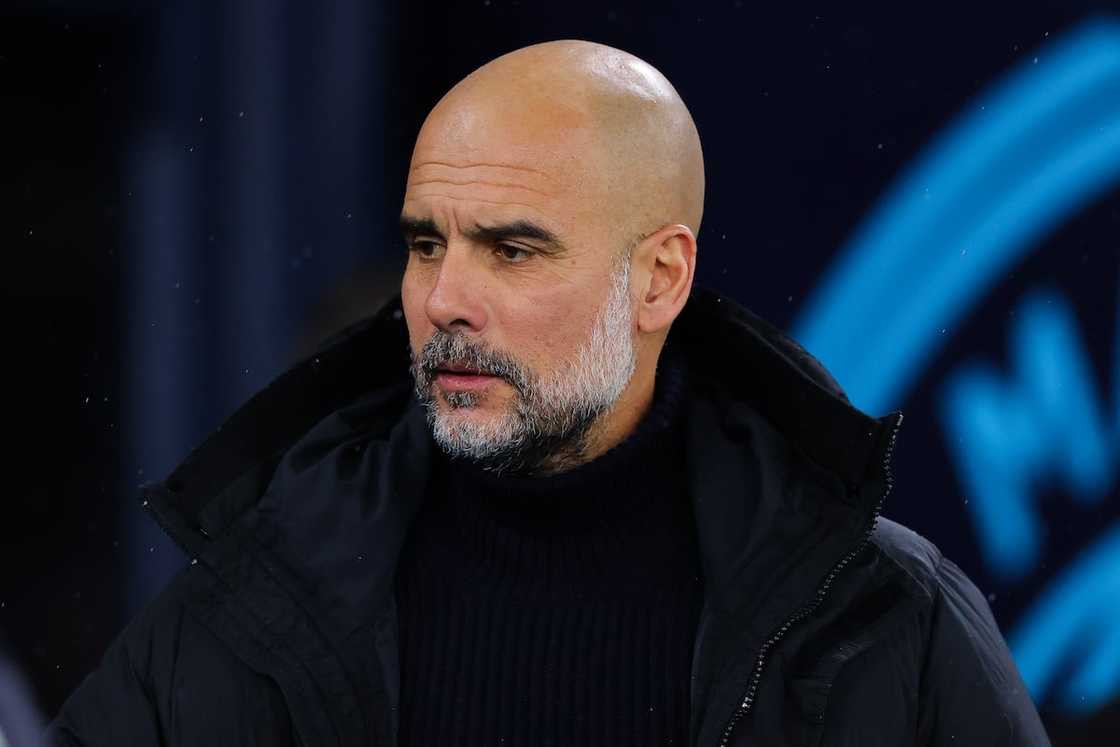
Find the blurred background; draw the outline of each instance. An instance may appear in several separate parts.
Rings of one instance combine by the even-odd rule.
[[[856,405],[877,416],[897,407],[907,413],[895,453],[898,484],[884,512],[936,541],[984,591],[1057,745],[1110,744],[1120,732],[1120,375],[1117,250],[1120,242],[1120,7],[1080,1],[951,5],[715,2],[336,1],[230,0],[59,0],[34,4],[8,1],[0,9],[0,300],[5,342],[5,472],[10,476],[0,524],[0,742],[19,745],[53,714],[126,622],[186,560],[137,507],[137,485],[164,475],[235,408],[334,330],[376,309],[396,288],[405,253],[395,228],[412,141],[426,112],[452,84],[479,65],[513,48],[553,38],[583,38],[621,47],[651,62],[672,80],[695,116],[707,158],[708,186],[697,281],[725,292],[795,335],[833,371]]]

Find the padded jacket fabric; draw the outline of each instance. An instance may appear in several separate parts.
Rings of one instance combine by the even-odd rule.
[[[871,417],[853,407],[823,367],[788,336],[730,300],[696,288],[666,343],[687,357],[692,390],[686,414],[688,481],[697,535],[702,557],[706,597],[692,652],[690,744],[702,747],[761,745],[1042,745],[1050,743],[983,596],[957,566],[919,535],[879,515],[894,481],[889,464],[902,414]],[[398,726],[399,666],[393,581],[396,561],[424,491],[431,444],[423,412],[411,394],[404,320],[398,298],[375,315],[341,332],[246,403],[164,480],[142,487],[142,504],[192,558],[177,577],[116,639],[100,664],[66,702],[45,736],[55,745],[394,745]],[[906,500],[904,484],[892,500]]]

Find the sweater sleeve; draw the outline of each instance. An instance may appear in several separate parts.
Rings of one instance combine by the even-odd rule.
[[[1046,745],[1050,743],[1033,702],[984,597],[963,571],[948,559],[941,559],[937,575],[937,594],[932,613],[929,647],[922,679],[921,713],[919,719],[919,743],[926,745],[1005,745],[1010,747]]]

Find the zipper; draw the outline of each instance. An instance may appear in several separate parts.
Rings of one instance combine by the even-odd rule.
[[[723,730],[719,747],[727,747],[736,724],[749,714],[755,703],[759,684],[769,653],[779,644],[791,627],[812,614],[823,602],[840,572],[865,549],[876,526],[884,504],[893,486],[894,480],[890,463],[897,433],[904,418],[900,410],[892,427],[883,459],[883,466],[886,486],[873,509],[869,526],[855,546],[834,565],[818,588],[814,597],[776,629],[761,647],[756,659],[748,688],[739,706]]]

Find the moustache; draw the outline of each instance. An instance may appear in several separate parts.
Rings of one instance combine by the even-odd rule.
[[[528,378],[525,367],[510,355],[496,350],[479,340],[473,339],[462,333],[448,333],[441,330],[435,333],[424,345],[418,356],[414,360],[414,368],[419,377],[429,384],[438,370],[453,365],[502,379],[520,390],[527,386]]]

